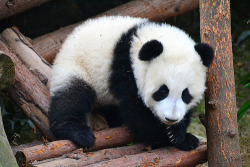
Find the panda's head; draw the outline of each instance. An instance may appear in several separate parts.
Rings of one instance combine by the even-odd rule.
[[[138,93],[142,98],[146,106],[149,107],[155,116],[164,123],[171,125],[179,122],[183,119],[185,115],[196,103],[200,101],[205,90],[206,70],[212,62],[214,55],[213,50],[208,44],[196,44],[186,33],[179,29],[165,24],[161,25],[152,24],[150,25],[144,26],[138,29],[136,36],[133,37],[131,52],[132,65],[138,89]]]

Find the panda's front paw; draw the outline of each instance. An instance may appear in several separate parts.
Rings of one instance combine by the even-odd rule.
[[[175,146],[181,150],[185,151],[189,151],[194,149],[198,147],[199,141],[199,139],[193,135],[189,133],[186,133],[185,138],[185,140],[180,144],[179,144]]]
[[[82,148],[89,148],[93,146],[94,146],[95,142],[95,137],[93,133],[90,128],[91,127],[86,126],[80,130],[79,129],[76,131],[72,132],[72,135],[71,140],[78,146]]]
[[[172,127],[173,126],[168,126],[166,130],[166,132],[168,139],[170,142],[171,143],[174,145],[178,145],[182,143],[185,139],[185,137],[186,131],[184,130],[177,130]]]

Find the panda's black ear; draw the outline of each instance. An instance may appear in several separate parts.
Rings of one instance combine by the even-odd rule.
[[[155,58],[160,55],[163,51],[163,46],[159,41],[155,40],[150,40],[152,41],[149,41],[143,45],[139,53],[139,59],[143,61],[149,61]]]
[[[204,66],[209,67],[212,63],[214,56],[214,52],[213,48],[209,45],[204,43],[199,43],[201,44],[196,44],[194,47],[196,51],[197,51],[200,56]]]

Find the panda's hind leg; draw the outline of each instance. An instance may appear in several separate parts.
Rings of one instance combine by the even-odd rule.
[[[76,144],[81,147],[85,148],[86,147],[88,148],[93,146],[95,142],[95,137],[88,125],[88,114],[90,114],[91,110],[96,99],[96,95],[94,90],[83,80],[76,77],[72,78],[68,84],[59,90],[56,90],[51,97],[50,111],[49,114],[50,129],[56,139],[67,139],[71,140]]]

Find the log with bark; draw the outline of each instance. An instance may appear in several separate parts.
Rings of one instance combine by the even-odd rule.
[[[181,151],[177,149],[172,147],[162,148],[154,150],[147,152],[139,153],[141,154],[130,155],[115,159],[101,162],[85,166],[88,167],[115,167],[120,166],[118,167],[138,166],[142,167],[155,166],[167,166],[167,167],[171,166],[188,167],[192,167],[202,163],[206,162],[207,148],[206,144],[202,143],[201,143],[199,147],[194,150],[190,151]]]
[[[18,58],[11,50],[8,46],[1,41],[0,42],[0,50],[4,51],[11,59],[13,62],[15,66],[15,74],[16,72],[15,78],[14,85],[11,87],[6,88],[4,91],[19,107],[21,107],[26,114],[38,128],[48,139],[52,140],[54,138],[53,137],[49,131],[48,123],[48,119],[44,113],[47,113],[44,111],[48,111],[49,99],[49,92],[47,87],[31,72],[27,68]]]
[[[19,145],[15,146],[12,146],[11,148],[14,155],[16,155],[16,152],[22,150],[22,149],[34,146],[43,144],[45,142],[41,141],[32,141],[34,142]]]
[[[0,166],[12,167],[16,167],[18,166],[14,156],[11,150],[7,137],[5,133],[3,124],[2,119],[1,110],[1,106],[0,108],[0,151]],[[4,52],[0,51],[0,90],[4,89],[5,88],[14,83],[15,72],[14,69],[14,64],[12,61]]]
[[[15,65],[15,69],[16,75],[14,84],[16,89],[26,98],[31,101],[35,104],[39,106],[44,114],[47,115],[49,106],[49,97],[50,97],[48,88],[28,69],[22,61],[20,61],[18,57],[1,41],[0,42],[0,50],[4,50],[5,53],[11,58]]]
[[[139,0],[135,0],[105,12],[95,17],[107,15],[127,15],[136,17],[147,18],[154,21],[163,21],[167,19],[192,10],[198,8],[199,2],[198,0],[163,0],[165,1],[159,0],[142,0],[144,1]],[[61,46],[62,43],[68,35],[75,27],[84,22],[84,21],[79,23],[65,27],[56,31],[34,39],[32,44],[37,52],[51,64],[56,54]]]
[[[91,152],[86,152],[87,150],[82,149],[78,149],[70,153],[64,154],[63,156],[56,158],[51,158],[54,157],[53,153],[49,154],[49,156],[45,160],[41,161],[38,160],[33,162],[33,163],[29,161],[25,163],[20,161],[25,159],[19,155],[18,161],[20,166],[32,164],[33,166],[42,167],[52,167],[56,166],[73,167],[90,165],[91,166],[151,166],[194,166],[206,162],[207,158],[206,157],[206,142],[201,140],[198,148],[189,152],[185,151],[181,151],[173,147],[167,147],[154,150],[149,150],[145,145],[137,144],[131,146],[112,148]],[[42,148],[38,148],[41,146],[36,146],[31,149],[28,148],[25,152],[32,151],[34,154],[34,151],[42,153],[47,151]],[[55,150],[59,147],[55,145],[49,149]],[[58,151],[63,151],[63,149],[59,149]],[[52,151],[55,153],[56,151]]]
[[[210,0],[200,0],[200,7],[201,41],[209,44],[214,48],[215,54],[215,59],[208,71],[207,86],[208,88],[205,94],[206,121],[205,122],[207,126],[206,130],[208,142],[208,162],[209,166],[241,166],[237,122],[237,118],[235,94],[234,72],[233,67],[232,47],[231,36],[230,1],[226,0],[220,0],[216,1]]]
[[[126,155],[132,155],[144,152],[145,150],[145,145],[139,144],[135,144],[137,145],[119,147],[115,148],[104,149],[99,151],[91,152],[83,152],[83,149],[79,149],[69,154],[66,154],[58,158],[43,160],[45,161],[40,161],[32,163],[33,166],[38,167],[45,167],[62,166],[67,167],[80,166],[84,166],[97,163],[103,161],[119,158]]]
[[[9,28],[3,31],[1,35],[1,36],[6,44],[11,48],[12,48],[18,57],[25,65],[28,69],[32,71],[33,74],[36,74],[41,81],[46,85],[51,75],[51,69],[50,64],[43,59],[39,55],[34,49],[32,45],[30,44],[29,40],[20,33],[17,28],[13,27],[14,28]]]
[[[34,0],[30,1],[24,0],[1,0],[0,3],[0,20],[1,20],[10,16],[20,13],[24,11],[40,5],[44,3],[50,1],[48,0]]]
[[[38,161],[41,160],[58,157],[66,153],[72,152],[73,151],[77,149],[77,148],[71,141],[67,140],[63,140],[59,141],[56,141],[49,143],[44,144],[31,147],[22,149],[22,150],[16,152],[16,157],[19,165],[24,165],[28,163],[32,162],[36,160]],[[95,146],[89,149],[84,150],[86,151],[91,151],[106,148],[119,146],[124,145],[129,143],[133,140],[133,136],[126,127],[119,127],[117,128],[113,128],[96,132],[94,134],[96,138]]]

